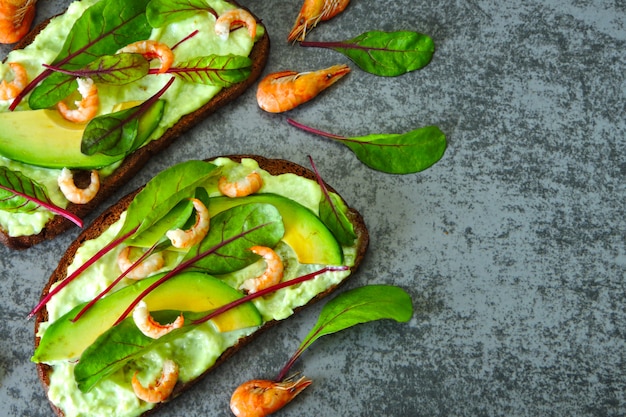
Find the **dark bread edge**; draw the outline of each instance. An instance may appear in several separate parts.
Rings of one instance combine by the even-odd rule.
[[[67,268],[71,263],[78,248],[86,241],[97,237],[115,222],[141,189],[141,188],[127,195],[100,215],[89,227],[85,229],[71,245],[61,259],[58,266],[51,276],[42,292],[42,298],[48,293],[52,285],[67,275]],[[354,265],[350,269],[350,275],[340,283],[315,296],[309,303],[294,310],[294,314],[332,293],[344,283],[356,272],[366,253],[369,243],[369,234],[363,218],[357,210],[351,207],[344,201],[349,210],[349,218],[354,226],[358,241],[358,247]],[[298,164],[282,159],[270,159],[256,155],[225,155],[227,157],[239,162],[242,158],[251,158],[256,160],[261,168],[273,175],[292,173],[315,181],[317,178],[314,172]],[[168,401],[176,397],[202,379],[218,366],[236,353],[239,349],[252,341],[256,336],[284,320],[268,322],[250,336],[240,339],[235,346],[228,348],[218,359],[214,365],[198,377],[186,383],[178,383],[172,395]],[[53,371],[50,366],[40,363],[36,365],[38,375],[46,393],[49,386],[49,372]],[[47,311],[44,309],[37,314],[35,321],[35,349],[39,343],[39,338],[36,336],[40,323],[48,319]],[[64,415],[61,409],[50,403],[56,414],[61,417]],[[148,415],[162,406],[165,402],[159,404],[149,411],[141,415]],[[338,194],[330,185],[324,183],[328,190]]]
[[[210,115],[236,99],[255,83],[262,73],[269,57],[270,41],[266,27],[264,36],[256,42],[249,56],[253,63],[251,74],[245,81],[223,89],[205,105],[197,110],[184,116],[158,139],[151,142],[142,147],[126,158],[112,174],[102,180],[100,189],[96,197],[85,205],[68,204],[67,210],[82,218],[95,210],[122,186],[138,173],[151,157],[167,148],[180,136]],[[72,222],[58,215],[50,220],[38,235],[10,237],[0,226],[0,243],[12,249],[26,249],[34,245],[53,238],[75,225]],[[47,19],[32,30],[15,48],[20,49],[31,43],[39,32],[49,23],[50,19]],[[226,0],[240,7],[234,0]],[[88,176],[87,171],[78,173]],[[77,174],[77,183],[82,179]],[[257,23],[261,22],[257,16]]]

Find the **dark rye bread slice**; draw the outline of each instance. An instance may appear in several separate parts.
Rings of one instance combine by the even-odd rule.
[[[52,285],[67,276],[67,268],[71,264],[77,250],[85,241],[95,238],[105,231],[110,225],[117,221],[122,213],[141,189],[141,188],[124,197],[117,203],[106,210],[86,229],[79,236],[70,246],[61,259],[58,266],[51,276],[42,293],[42,298],[47,295]],[[251,158],[256,160],[261,168],[273,175],[291,173],[316,181],[316,176],[312,171],[298,164],[283,159],[270,159],[256,155],[227,155],[226,157],[238,162],[243,158]],[[178,383],[170,399],[179,395],[194,384],[203,378],[219,365],[225,361],[262,332],[275,325],[278,321],[270,321],[265,324],[255,333],[238,341],[236,345],[228,349],[219,357],[214,366],[210,368],[197,378],[187,383]],[[356,271],[365,256],[369,242],[369,235],[363,218],[357,210],[349,206],[344,200],[349,210],[348,215],[357,235],[357,251],[354,265],[351,268],[351,276]],[[37,368],[38,375],[46,392],[49,386],[49,373],[53,370],[49,365],[38,363]],[[295,309],[295,313],[327,296],[347,280],[315,296],[307,305]],[[37,335],[40,324],[48,319],[47,311],[43,309],[37,315],[35,319],[35,335]],[[63,411],[51,403],[52,408],[58,416],[64,416]],[[159,403],[156,407],[143,415],[150,414],[166,403]],[[324,183],[330,192],[337,193],[332,187]],[[39,338],[35,336],[35,349],[39,343]]]
[[[191,113],[184,116],[158,139],[151,142],[142,147],[126,158],[120,166],[109,176],[102,180],[100,189],[96,197],[87,204],[81,205],[69,203],[67,210],[82,218],[93,211],[122,186],[138,173],[152,156],[162,151],[175,142],[178,137],[210,115],[237,98],[256,82],[265,67],[269,55],[270,45],[270,40],[266,29],[263,37],[256,42],[249,56],[253,62],[251,75],[244,81],[222,90],[204,106]],[[56,216],[48,222],[43,230],[38,235],[11,237],[0,226],[0,242],[11,249],[25,249],[45,240],[53,238],[68,229],[75,226],[72,222],[60,216]],[[47,19],[32,30],[15,48],[20,49],[31,43],[39,32],[49,23],[50,19]],[[74,173],[77,186],[89,184],[89,175],[87,171]],[[237,3],[231,0],[226,0],[240,7]],[[257,16],[257,23],[261,22]]]

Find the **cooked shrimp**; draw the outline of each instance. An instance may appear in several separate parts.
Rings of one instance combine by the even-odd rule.
[[[245,177],[237,181],[231,182],[224,176],[221,177],[218,182],[218,189],[222,194],[232,198],[245,196],[256,193],[262,187],[263,183],[262,177],[255,170]]]
[[[99,102],[98,90],[93,80],[86,78],[78,78],[78,91],[81,95],[82,99],[74,103],[76,107],[75,109],[70,109],[64,101],[57,103],[58,110],[63,117],[68,120],[75,123],[85,123],[87,122],[96,116],[98,110]]]
[[[36,0],[0,0],[0,43],[7,44],[18,42],[27,34],[29,30],[36,12]]]
[[[279,410],[287,404],[312,383],[312,380],[305,377],[302,377],[295,381],[291,380],[287,380],[280,382],[265,380],[251,380],[244,383],[237,388],[231,396],[230,405],[231,410],[236,417],[264,417]]]
[[[178,379],[179,372],[178,365],[173,361],[168,359],[164,361],[162,373],[160,378],[152,384],[147,387],[144,387],[137,378],[137,371],[133,376],[131,383],[134,392],[137,397],[142,400],[149,403],[158,403],[167,400],[172,393]]]
[[[164,263],[164,259],[160,251],[152,254],[145,259],[138,265],[128,272],[128,274],[124,277],[131,279],[142,279],[162,268]],[[118,254],[117,261],[119,268],[122,272],[126,272],[135,262],[131,261],[129,257],[130,255],[131,247],[127,246]]]
[[[169,324],[164,325],[156,322],[150,314],[147,305],[142,299],[135,307],[132,315],[134,323],[143,334],[153,339],[157,339],[161,337],[175,329],[182,327],[184,323],[184,316],[181,314],[177,317],[175,321]]]
[[[10,63],[9,66],[13,74],[13,80],[9,82],[3,80],[0,84],[0,100],[9,100],[13,99],[23,90],[26,85],[28,80],[28,76],[26,70],[21,64],[17,63]]]
[[[163,43],[152,40],[144,40],[132,43],[119,50],[118,53],[124,52],[125,53],[137,53],[143,55],[147,60],[155,59],[159,59],[160,65],[158,73],[164,73],[170,68],[174,60],[174,55],[170,47]]]
[[[337,65],[316,71],[299,73],[293,71],[285,71],[273,73],[266,76],[259,84],[257,90],[257,101],[260,108],[268,112],[277,113],[288,111],[312,99],[350,72],[350,68],[346,65]]]
[[[244,9],[233,9],[228,11],[227,11],[218,17],[215,23],[215,32],[220,38],[224,40],[228,39],[231,28],[234,25],[242,24],[247,27],[249,36],[253,39],[256,37],[256,30],[257,26],[255,17]]]
[[[204,238],[208,232],[210,224],[210,217],[207,207],[199,200],[194,198],[191,200],[196,211],[196,222],[189,230],[175,229],[169,230],[166,232],[166,236],[171,242],[172,246],[183,249],[193,246]]]
[[[86,188],[79,188],[75,185],[72,172],[68,168],[63,168],[57,180],[58,185],[61,191],[69,201],[75,204],[85,204],[92,200],[95,197],[99,190],[100,186],[99,173],[95,170],[91,171],[91,178],[89,186]]]
[[[295,23],[287,38],[289,42],[304,40],[308,30],[312,29],[321,21],[327,21],[343,11],[349,5],[349,0],[305,0],[298,15]]]
[[[266,269],[260,276],[247,279],[241,284],[239,288],[245,290],[249,293],[254,293],[280,282],[283,276],[283,264],[281,259],[275,251],[268,247],[260,246],[254,246],[249,249],[256,254],[262,256],[266,264]]]

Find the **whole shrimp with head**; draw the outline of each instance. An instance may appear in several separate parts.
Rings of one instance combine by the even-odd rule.
[[[283,71],[270,74],[263,79],[259,84],[257,90],[257,102],[260,108],[268,112],[277,113],[288,111],[314,98],[324,90],[328,88],[350,72],[350,68],[346,65],[342,64],[323,69],[309,72]]]
[[[250,380],[240,385],[234,392],[231,397],[230,404],[231,411],[238,417],[263,417],[271,414],[281,409],[286,405],[312,383],[312,380],[302,376],[299,380],[288,379],[280,382],[267,380]]]
[[[288,36],[288,41],[291,42],[304,40],[308,31],[313,28],[321,21],[327,21],[343,11],[349,5],[349,0],[305,0],[299,13],[292,29]]]
[[[15,43],[22,39],[29,31],[36,12],[36,0],[0,0],[0,43],[7,44]]]

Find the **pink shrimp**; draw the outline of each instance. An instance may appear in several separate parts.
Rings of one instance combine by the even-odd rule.
[[[304,40],[308,30],[312,29],[321,21],[327,21],[343,11],[349,5],[349,0],[305,0],[299,13],[292,29],[288,36],[288,41],[291,42]]]
[[[285,71],[269,74],[259,83],[257,90],[257,102],[260,108],[268,112],[275,113],[281,113],[292,109],[312,99],[335,83],[351,71],[347,65],[336,65],[331,67],[317,71],[298,73],[295,71]]]
[[[284,267],[281,259],[275,251],[268,247],[260,246],[254,246],[249,249],[256,254],[262,256],[266,264],[266,269],[260,276],[247,279],[241,284],[239,288],[245,290],[249,293],[254,293],[280,282],[283,277]]]
[[[96,116],[98,111],[99,101],[98,90],[93,80],[86,78],[78,78],[78,91],[81,95],[82,99],[79,101],[75,101],[76,109],[70,109],[64,101],[57,103],[57,107],[60,113],[65,119],[75,123],[86,123]]]
[[[222,194],[232,198],[245,196],[256,193],[262,187],[263,183],[262,177],[255,171],[253,171],[244,178],[234,182],[229,182],[225,176],[221,177],[218,182],[218,189]]]
[[[36,12],[36,0],[0,0],[0,43],[9,44],[17,42],[23,38],[29,31]]]
[[[78,188],[75,184],[71,170],[64,168],[58,178],[57,181],[59,188],[66,198],[71,202],[75,204],[85,204],[92,200],[98,193],[100,186],[100,181],[98,171],[94,170],[91,173],[89,186],[85,188]]]
[[[137,371],[133,376],[131,383],[134,392],[137,397],[142,400],[149,403],[157,403],[162,402],[168,399],[172,393],[178,379],[179,371],[178,366],[173,360],[164,360],[162,373],[160,378],[152,384],[147,387],[143,386],[137,377]]]
[[[191,200],[196,211],[196,222],[189,230],[176,229],[168,230],[166,233],[166,237],[170,240],[173,247],[183,249],[191,247],[202,240],[208,232],[210,225],[210,219],[208,210],[204,204],[199,200],[195,198]]]
[[[142,299],[135,307],[132,315],[134,323],[143,334],[153,339],[157,339],[161,337],[175,329],[182,327],[184,323],[184,317],[181,313],[174,322],[164,325],[156,322],[150,314],[147,305]]]
[[[247,27],[250,38],[254,39],[256,36],[257,25],[254,16],[244,9],[232,9],[219,16],[215,23],[215,32],[220,38],[224,40],[228,39],[230,31],[232,26],[238,24],[242,24]]]
[[[234,415],[238,417],[263,417],[278,411],[291,401],[313,382],[306,377],[302,377],[296,381],[288,380],[278,382],[267,380],[251,380],[242,384],[233,392],[230,402],[230,408]]]
[[[10,100],[15,98],[25,87],[28,81],[28,76],[24,66],[18,63],[10,63],[9,66],[13,74],[13,80],[9,82],[3,80],[0,84],[0,100]]]
[[[150,255],[134,268],[125,275],[126,278],[137,280],[145,278],[151,274],[161,269],[164,264],[164,258],[160,252],[157,252]],[[127,246],[118,253],[117,261],[120,271],[125,272],[135,263],[130,260],[130,255],[131,247]]]
[[[159,59],[160,65],[158,73],[164,73],[170,68],[174,60],[174,55],[170,47],[163,43],[152,40],[144,40],[132,43],[119,50],[118,53],[137,53],[143,55],[147,60],[155,59]]]

